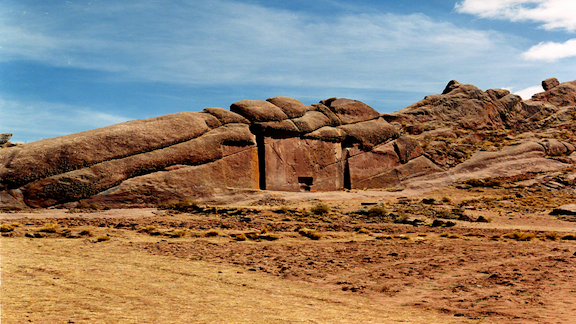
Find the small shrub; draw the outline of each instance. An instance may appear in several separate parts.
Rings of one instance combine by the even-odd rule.
[[[198,210],[198,202],[193,200],[185,199],[181,199],[180,201],[176,202],[170,202],[165,204],[161,204],[158,208],[160,209],[169,210],[173,210],[183,212],[190,212]]]
[[[9,224],[3,224],[1,225],[0,226],[0,232],[10,232],[14,230],[14,226]]]
[[[322,236],[322,234],[316,230],[314,229],[303,228],[298,231],[298,233],[301,235],[309,238],[315,240],[319,240]]]
[[[90,210],[98,210],[103,209],[102,207],[95,203],[89,203],[82,201],[78,203],[75,208],[77,209]]]
[[[447,233],[442,233],[441,232],[440,237],[447,237],[451,234]]]
[[[187,234],[187,230],[181,229],[177,229],[179,230],[174,230],[171,234],[172,237],[182,237],[186,235]]]
[[[507,233],[503,235],[502,236],[502,237],[519,241],[530,241],[537,237],[538,236],[534,233],[522,232],[513,232],[511,233]]]
[[[59,225],[54,223],[46,223],[43,227],[39,229],[40,232],[53,233],[57,232],[59,228]]]
[[[84,229],[79,232],[79,235],[84,236],[92,236],[92,233],[90,229]]]
[[[562,235],[562,240],[576,240],[576,234],[568,234],[563,236]]]
[[[450,203],[451,201],[452,200],[448,197],[443,197],[442,200],[442,202],[446,203]]]
[[[217,230],[211,229],[213,230],[209,230],[205,235],[207,237],[214,237],[219,235],[219,232]]]
[[[361,228],[357,230],[357,233],[362,234],[368,234],[372,233],[367,229],[365,228]]]
[[[328,214],[331,210],[329,206],[325,204],[319,204],[317,205],[312,207],[311,210],[312,213],[318,215],[324,215]]]
[[[469,237],[475,236],[476,237],[480,237],[484,236],[484,235],[474,232],[467,232],[469,233],[465,233],[464,236]]]
[[[368,216],[371,218],[379,218],[384,217],[388,214],[388,210],[381,206],[374,206],[368,210]]]
[[[499,240],[497,239],[501,238],[501,236],[496,234],[494,235],[493,235],[489,238],[492,240]]]
[[[276,234],[270,233],[266,233],[268,234],[262,234],[258,236],[258,238],[263,240],[272,241],[280,239],[280,236]]]
[[[112,238],[106,234],[107,235],[103,235],[96,237],[96,241],[99,242],[108,241]]]
[[[19,227],[22,225],[20,224],[21,223],[15,222],[11,224],[11,226],[15,227]]]
[[[140,232],[146,233],[153,236],[157,236],[162,234],[163,233],[156,229],[156,226],[152,225],[146,225],[142,227],[141,226]]]
[[[247,236],[243,233],[239,233],[241,234],[232,234],[232,235],[236,241],[245,241],[247,240]]]
[[[460,238],[460,236],[456,234],[451,234],[446,237],[452,239],[456,239]]]
[[[551,233],[546,233],[544,236],[545,239],[551,240],[555,240],[560,239],[560,235],[559,235],[555,232],[549,232]]]
[[[390,240],[394,237],[387,235],[380,235],[382,236],[377,236],[376,239],[383,239]]]

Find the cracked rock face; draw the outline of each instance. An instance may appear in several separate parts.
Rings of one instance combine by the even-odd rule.
[[[378,188],[404,186],[413,179],[449,172],[454,165],[454,157],[464,161],[475,146],[463,143],[431,142],[425,138],[435,137],[457,142],[465,130],[531,129],[554,122],[570,121],[570,107],[576,103],[576,82],[560,83],[554,78],[543,81],[545,91],[524,102],[506,90],[492,89],[485,92],[473,86],[451,81],[441,95],[429,95],[423,100],[392,114],[381,114],[363,102],[341,98],[330,98],[309,106],[289,97],[275,97],[264,100],[244,100],[232,104],[229,110],[214,107],[198,112],[184,112],[142,120],[137,120],[79,133],[0,149],[0,208],[46,207],[77,201],[94,202],[111,207],[150,206],[184,198],[203,199],[222,193],[261,189],[293,191],[324,191],[348,188]],[[575,147],[570,141],[551,138],[531,142],[500,154],[497,159],[507,161],[526,154],[527,150],[540,157],[569,155]],[[497,158],[476,154],[458,170],[486,167]],[[7,142],[12,134],[0,134],[0,143]]]

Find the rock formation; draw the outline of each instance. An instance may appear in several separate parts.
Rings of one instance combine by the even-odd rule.
[[[545,91],[526,101],[506,90],[490,89],[485,92],[473,86],[450,81],[442,94],[427,96],[422,100],[393,114],[381,114],[362,102],[341,98],[330,98],[309,106],[289,97],[276,97],[265,100],[244,100],[232,104],[229,110],[208,107],[201,112],[184,112],[143,120],[137,120],[84,132],[0,149],[0,208],[46,207],[83,200],[112,207],[151,206],[184,198],[201,199],[222,193],[252,190],[317,191],[397,187],[407,187],[408,181],[433,183],[438,177],[465,178],[467,174],[494,167],[494,162],[503,163],[522,157],[537,159],[556,158],[549,168],[560,168],[572,162],[567,157],[575,150],[571,136],[555,136],[560,132],[566,133],[574,124],[572,117],[576,100],[576,82],[559,83],[556,79],[549,79],[542,82]],[[553,129],[545,139],[534,136],[534,129]]]

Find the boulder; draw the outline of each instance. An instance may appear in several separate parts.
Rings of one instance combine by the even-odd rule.
[[[531,100],[536,101],[542,101],[547,102],[557,107],[561,107],[572,106],[576,105],[576,80],[574,81],[561,83],[551,88],[547,87],[544,92],[538,93],[532,96]],[[550,83],[554,85],[554,82]]]
[[[329,142],[341,142],[345,140],[347,135],[345,131],[339,128],[329,126],[325,126],[303,136],[306,138],[321,140]]]
[[[375,119],[380,117],[380,113],[375,110],[369,106],[359,101],[343,98],[338,99],[327,99],[320,102],[325,105],[336,115],[343,125],[355,123]]]
[[[287,119],[280,121],[275,121],[259,123],[254,123],[254,129],[258,132],[270,136],[280,135],[297,136],[300,130],[291,119]]]
[[[295,118],[302,117],[307,111],[312,110],[312,107],[304,104],[300,101],[296,99],[282,96],[278,96],[265,100],[271,103],[278,107],[290,118]]]
[[[235,123],[239,123],[250,124],[250,121],[244,117],[238,114],[231,111],[216,107],[211,107],[206,109],[205,107],[204,112],[208,113],[216,117],[223,124]]]
[[[0,145],[2,145],[8,142],[12,136],[14,134],[8,133],[1,133],[0,136]]]
[[[267,101],[259,100],[242,100],[231,105],[230,110],[243,116],[252,122],[258,122],[281,121],[289,117],[282,111],[282,109],[271,103]]]
[[[545,150],[547,155],[553,156],[557,156],[562,155],[569,153],[569,152],[566,146],[561,142],[555,139],[551,138],[547,139],[545,139],[538,143],[543,146]]]
[[[339,126],[339,128],[344,131],[347,135],[346,141],[350,143],[359,143],[364,150],[369,150],[379,144],[398,138],[399,134],[397,130],[382,118],[377,118],[379,119]]]
[[[576,215],[576,204],[568,204],[564,205],[554,208],[552,212],[550,212],[550,215]]]
[[[542,81],[542,86],[545,91],[551,90],[552,89],[559,85],[560,83],[557,78],[550,78]]]
[[[407,136],[401,136],[392,142],[394,146],[396,152],[399,158],[401,163],[404,164],[413,159],[423,154],[424,152],[418,141],[414,139]]]
[[[300,132],[304,134],[312,132],[318,129],[332,124],[330,120],[326,115],[319,111],[307,111],[304,116],[298,118],[292,119],[293,122],[299,130]]]
[[[0,190],[8,188],[17,188],[31,181],[78,169],[105,161],[129,156],[162,148],[195,138],[209,131],[207,114],[188,112],[183,112],[142,120],[136,120],[70,135],[41,140],[23,145],[0,150]]]
[[[391,184],[380,181],[376,184],[372,181],[366,181],[366,180],[382,174],[386,171],[391,170],[400,165],[400,160],[395,151],[393,145],[383,145],[385,146],[380,146],[378,150],[374,150],[370,152],[366,152],[349,157],[348,162],[351,188],[356,189],[383,187],[390,185]]]

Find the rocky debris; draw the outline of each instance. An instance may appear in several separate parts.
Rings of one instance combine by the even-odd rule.
[[[1,133],[0,136],[0,145],[6,144],[9,141],[13,134],[9,133]]]

